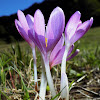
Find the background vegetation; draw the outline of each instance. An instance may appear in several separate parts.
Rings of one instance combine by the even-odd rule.
[[[87,20],[91,17],[95,18],[94,19],[94,22],[92,28],[86,33],[84,37],[77,42],[75,44],[75,49],[78,48],[80,49],[80,53],[75,57],[71,60],[67,62],[67,72],[69,80],[70,92],[70,100],[86,100],[90,100],[94,99],[95,100],[100,99],[100,47],[100,17],[100,0],[45,0],[43,3],[39,4],[35,4],[33,5],[29,8],[22,12],[26,13],[24,14],[29,14],[33,15],[36,9],[41,9],[45,17],[47,23],[47,21],[51,12],[56,6],[60,6],[64,11],[66,18],[66,23],[72,14],[77,10],[78,10],[82,13],[82,17],[81,20],[83,21]],[[34,100],[37,99],[38,95],[34,88],[34,82],[33,75],[34,77],[33,68],[33,64],[31,48],[29,46],[22,38],[19,34],[14,24],[14,20],[17,19],[17,14],[13,14],[15,15],[8,16],[4,16],[0,18],[0,100],[28,100],[28,98],[33,99],[34,97]],[[56,85],[58,93],[59,91],[60,65],[57,66],[55,66],[52,70],[52,74]],[[37,48],[36,47],[37,57],[38,77],[39,84],[40,86],[41,66],[41,59],[40,54]],[[47,93],[46,98],[50,98],[49,88],[47,85]],[[74,86],[72,86],[72,83],[74,83]]]

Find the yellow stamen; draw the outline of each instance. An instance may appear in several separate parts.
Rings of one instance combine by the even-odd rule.
[[[47,38],[45,38],[46,48],[47,46]]]

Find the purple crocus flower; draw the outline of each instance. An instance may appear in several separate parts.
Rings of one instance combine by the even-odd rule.
[[[18,19],[19,20],[15,19],[15,25],[17,29],[20,34],[30,46],[31,48],[35,48],[35,46],[33,42],[29,37],[28,35],[28,31],[30,28],[33,29],[34,22],[34,18],[30,15],[29,14],[25,17],[24,13],[22,11],[18,10],[17,15],[18,15]]]
[[[39,10],[36,11],[34,15],[34,31],[32,30],[29,31],[29,36],[30,38],[35,44],[39,49],[43,58],[45,66],[46,74],[48,83],[53,97],[57,94],[56,93],[54,89],[53,82],[50,71],[49,63],[49,59],[51,51],[52,51],[57,43],[61,37],[64,29],[65,21],[65,17],[62,9],[58,7],[56,7],[51,13],[48,23],[46,27],[46,31],[45,28],[45,24],[44,17],[41,11]]]
[[[73,44],[83,36],[89,29],[92,25],[93,21],[93,19],[91,16],[90,20],[88,20],[82,23],[81,19],[80,21],[81,13],[78,11],[76,11],[71,17],[68,22],[65,29],[65,38],[66,46],[68,44],[72,45]]]
[[[68,98],[69,94],[67,91],[68,91],[68,87],[64,87],[67,86],[68,86],[68,82],[64,82],[67,81],[68,81],[67,76],[66,74],[65,76],[66,72],[66,60],[68,56],[68,52],[73,44],[78,40],[88,31],[91,26],[93,22],[93,18],[90,18],[90,20],[88,20],[83,23],[82,23],[80,19],[81,15],[82,14],[78,11],[76,11],[71,17],[68,22],[65,29],[65,51],[62,59],[61,70],[61,87],[60,87],[62,91],[63,87],[64,89],[61,94],[61,98],[65,98],[66,100],[70,99]],[[63,93],[67,93],[67,95],[65,94]],[[63,79],[64,77],[65,79],[66,80]]]
[[[62,69],[64,73],[66,70],[65,65],[66,67],[66,61],[65,61],[66,59],[68,56],[68,52],[73,44],[83,36],[89,29],[92,25],[93,21],[93,19],[91,16],[90,20],[88,20],[82,23],[81,19],[80,21],[81,13],[78,11],[76,11],[71,17],[68,22],[65,29],[65,52],[63,58],[64,59],[65,59],[65,60],[61,60],[63,61],[61,62],[65,64],[63,65],[64,67]]]
[[[15,19],[15,25],[17,29],[20,34],[24,39],[30,46],[32,49],[34,64],[34,78],[36,86],[37,89],[37,73],[36,60],[35,46],[35,45],[31,39],[29,38],[28,34],[28,30],[32,29],[33,30],[34,30],[34,26],[33,28],[34,22],[34,18],[30,15],[29,14],[25,17],[24,13],[22,11],[18,10],[17,15],[18,15],[18,19],[19,20]]]
[[[53,50],[50,55],[50,69],[54,66],[60,64],[62,61],[63,56],[65,49],[64,42],[64,38],[63,35]],[[73,44],[68,52],[68,56],[67,54],[68,58],[65,60],[67,61],[71,59],[79,53],[79,49],[75,49],[77,50],[71,55],[70,55],[73,49],[74,49],[74,45]]]
[[[46,32],[45,29],[45,24],[44,17],[41,11],[39,10],[36,11],[34,15],[34,28],[35,32],[31,33],[33,32],[29,31],[29,36],[34,42],[40,50],[42,53],[43,54],[45,55],[45,53],[50,52],[55,46],[61,37],[64,29],[65,21],[65,17],[63,12],[61,8],[57,7],[52,11],[52,12],[49,19],[48,23],[46,27]]]

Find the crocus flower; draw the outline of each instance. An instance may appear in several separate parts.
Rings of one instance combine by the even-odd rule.
[[[56,94],[55,90],[54,89],[53,82],[50,71],[49,60],[50,54],[51,52],[54,48],[57,43],[61,37],[64,29],[65,21],[65,17],[62,9],[58,7],[56,7],[52,12],[49,19],[48,23],[46,27],[46,32],[45,29],[45,24],[44,17],[41,11],[39,10],[36,11],[34,15],[34,31],[30,30],[29,32],[29,36],[30,38],[35,44],[39,49],[43,58],[45,65],[46,74],[48,83],[51,91],[52,96],[54,97]]]
[[[81,13],[78,11],[76,11],[71,17],[68,22],[65,29],[65,39],[66,45],[72,45],[73,44],[83,36],[89,29],[92,25],[93,21],[93,19],[91,16],[90,20],[88,20],[82,23],[81,19],[80,21]]]
[[[20,34],[30,46],[32,49],[33,56],[34,62],[34,78],[36,86],[37,89],[37,73],[36,60],[35,46],[35,45],[31,39],[29,38],[28,33],[29,28],[30,29],[34,30],[34,26],[33,28],[34,22],[34,18],[30,15],[29,14],[25,17],[24,13],[22,11],[18,10],[17,15],[18,15],[18,19],[19,20],[15,19],[15,25],[17,29]]]
[[[67,55],[68,57],[68,52],[72,45],[84,35],[89,29],[92,25],[93,21],[93,18],[90,18],[90,20],[88,20],[83,23],[82,22],[80,19],[81,15],[82,14],[78,11],[76,11],[71,17],[68,22],[65,29],[65,55],[64,53],[65,57],[63,55],[63,57],[66,61]],[[66,71],[65,66],[66,64],[64,60],[62,60],[64,63],[64,67],[62,67],[62,70],[65,72]]]
[[[64,74],[66,74],[66,59],[68,55],[68,52],[73,44],[83,36],[88,30],[91,26],[93,22],[93,18],[90,18],[90,20],[88,20],[83,23],[82,23],[80,19],[81,15],[82,14],[78,11],[76,11],[71,17],[68,22],[65,29],[65,51],[62,59],[61,70],[61,91],[64,87],[64,91],[62,91],[61,96],[61,98],[65,98],[66,100],[70,99],[66,96],[66,93],[64,96],[64,92],[67,93],[68,89],[69,88],[64,86],[68,86],[68,82],[64,82],[62,78],[65,78],[66,75],[66,79],[67,79],[67,75]],[[69,80],[65,80],[67,81]]]

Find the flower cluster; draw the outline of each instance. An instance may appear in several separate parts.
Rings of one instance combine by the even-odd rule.
[[[40,95],[40,100],[45,100],[45,96],[47,83],[48,81],[48,85],[49,85],[52,97],[54,97],[56,96],[56,92],[54,86],[52,76],[50,71],[52,67],[61,63],[61,80],[60,89],[64,91],[61,92],[61,98],[66,98],[64,99],[69,100],[69,94],[68,83],[68,79],[66,73],[66,61],[70,60],[71,59],[78,54],[79,50],[80,49],[76,49],[76,50],[72,55],[71,52],[72,52],[74,47],[74,43],[82,37],[88,30],[91,26],[93,22],[93,18],[90,18],[90,20],[88,20],[82,23],[81,19],[80,21],[81,13],[78,11],[77,11],[72,15],[67,24],[66,27],[65,26],[65,16],[63,11],[60,7],[56,7],[51,13],[47,26],[45,26],[45,22],[44,17],[42,13],[38,8],[35,13],[33,18],[30,14],[29,16],[29,14],[25,17],[24,13],[22,11],[18,10],[18,21],[16,18],[15,23],[15,25],[17,29],[20,34],[28,43],[32,49],[33,53],[34,65],[34,79],[36,84],[35,84],[37,87],[37,74],[36,59],[35,50],[35,46],[37,46],[41,53],[43,60],[41,82],[40,90],[39,97]],[[64,32],[64,27],[65,27],[65,31]],[[45,73],[46,71],[46,75]]]

